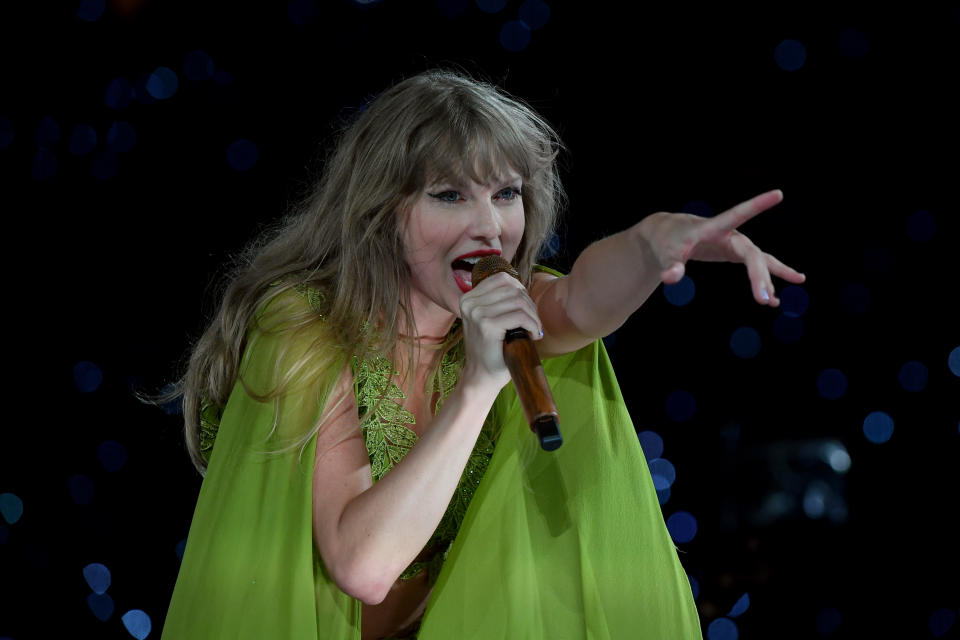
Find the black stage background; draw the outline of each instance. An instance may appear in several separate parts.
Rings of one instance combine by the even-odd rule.
[[[530,103],[558,128],[569,149],[562,166],[571,201],[556,255],[542,261],[565,270],[588,243],[657,211],[718,212],[767,189],[783,188],[786,201],[741,229],[760,246],[808,275],[807,283],[784,293],[783,310],[754,304],[742,266],[693,264],[687,270],[697,295],[678,306],[661,289],[607,342],[638,432],[656,431],[677,474],[662,508],[666,518],[683,511],[697,519],[696,535],[678,548],[695,587],[705,638],[958,638],[957,462],[960,451],[960,334],[957,309],[958,72],[960,68],[960,9],[869,9],[661,10],[598,2],[572,6],[541,3],[496,2],[262,3],[256,9],[232,4],[89,0],[52,5],[25,17],[3,9],[0,157],[8,264],[8,350],[14,351],[12,415],[3,426],[0,538],[0,638],[144,636],[130,610],[142,610],[159,638],[200,481],[185,455],[178,416],[136,402],[131,388],[159,389],[173,379],[186,348],[209,314],[214,280],[230,256],[293,201],[316,169],[339,121],[390,83],[428,67],[454,65],[499,84]],[[892,438],[874,443],[884,424],[867,418],[880,410],[893,420]],[[110,570],[109,588],[104,580],[85,579],[84,568],[97,562]],[[657,438],[643,434],[652,459]]]

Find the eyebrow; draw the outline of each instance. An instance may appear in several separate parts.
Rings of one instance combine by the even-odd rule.
[[[463,181],[462,178],[450,177],[441,177],[429,182],[424,186],[428,189],[445,186],[448,186],[461,191],[468,191],[473,185]],[[522,182],[523,178],[518,174],[504,176],[493,176],[488,184],[495,185],[503,185],[518,182]]]

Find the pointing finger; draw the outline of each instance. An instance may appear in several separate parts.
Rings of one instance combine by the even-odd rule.
[[[779,188],[756,196],[729,209],[716,216],[709,221],[709,225],[715,230],[730,231],[736,229],[754,216],[780,203],[783,199],[783,193]]]

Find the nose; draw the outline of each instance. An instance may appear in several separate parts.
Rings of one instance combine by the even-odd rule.
[[[491,240],[500,236],[502,224],[501,213],[493,202],[489,201],[485,202],[479,202],[471,218],[471,222],[469,231],[472,238],[478,240]]]

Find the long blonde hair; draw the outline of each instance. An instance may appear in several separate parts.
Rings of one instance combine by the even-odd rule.
[[[387,356],[397,353],[399,327],[414,327],[408,288],[410,273],[404,258],[401,225],[414,196],[434,180],[470,178],[484,184],[507,165],[522,175],[525,232],[513,262],[526,285],[530,283],[534,261],[555,228],[564,197],[555,161],[561,144],[553,129],[529,107],[492,85],[450,71],[429,71],[402,81],[380,94],[342,131],[315,187],[286,217],[244,248],[227,277],[218,309],[202,336],[193,344],[185,373],[168,393],[154,399],[162,403],[182,399],[186,445],[193,464],[204,475],[207,462],[200,449],[200,399],[222,409],[238,379],[247,336],[258,311],[289,290],[305,286],[325,293],[323,313],[309,308],[289,319],[280,330],[295,334],[323,326],[325,356],[305,352],[280,378],[275,388],[256,398],[261,401],[280,398],[293,377],[321,380],[322,368],[339,365],[374,348]],[[463,337],[458,329],[449,335],[442,349],[449,350]],[[303,446],[321,428],[319,424],[297,442]],[[408,343],[408,371],[413,370],[414,348]]]

